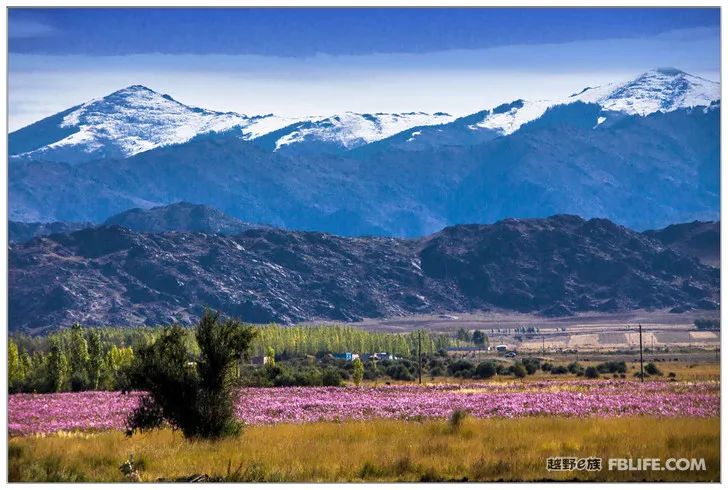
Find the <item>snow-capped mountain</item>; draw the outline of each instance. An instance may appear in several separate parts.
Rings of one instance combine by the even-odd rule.
[[[602,109],[590,125],[596,127],[618,116],[640,116],[698,106],[710,107],[712,102],[720,99],[720,84],[671,68],[650,70],[631,81],[587,88],[570,96],[549,100],[518,100],[458,118],[442,112],[431,114],[421,112],[364,114],[347,112],[327,117],[286,118],[273,115],[248,116],[232,112],[218,112],[188,106],[140,85],[134,85],[52,116],[10,134],[9,139],[10,156],[15,159],[57,161],[73,163],[106,158],[124,158],[159,147],[182,143],[207,133],[232,133],[244,140],[256,140],[264,147],[274,151],[324,152],[349,150],[383,140],[414,149],[443,145],[472,145],[517,132],[524,124],[540,119],[549,109],[578,102],[596,104]]]
[[[579,102],[600,104],[602,111],[644,116],[657,112],[670,112],[675,110],[700,106],[710,107],[712,101],[720,100],[720,84],[684,72],[674,68],[658,68],[647,72],[628,82],[611,84],[597,87],[587,87],[580,92],[561,99],[527,101],[519,100],[488,112],[482,120],[471,126],[471,129],[487,129],[494,130],[503,135],[511,134],[527,123],[539,118],[551,107]],[[602,115],[595,123],[601,125],[607,118]]]
[[[71,163],[101,158],[125,158],[157,147],[186,142],[198,135],[213,132],[223,132],[239,128],[243,137],[250,139],[295,123],[296,119],[283,118],[272,115],[250,117],[232,112],[218,112],[187,106],[167,95],[163,95],[141,85],[134,85],[75,107],[26,127],[11,134],[11,154],[21,158],[58,161],[67,161]]]
[[[276,150],[289,145],[313,141],[333,144],[344,149],[349,149],[384,139],[414,127],[444,124],[452,121],[454,117],[448,114],[440,112],[432,114],[420,112],[414,112],[394,114],[381,113],[371,114],[362,114],[351,112],[341,114],[314,121],[308,121],[294,127],[292,131],[279,138],[275,143]]]

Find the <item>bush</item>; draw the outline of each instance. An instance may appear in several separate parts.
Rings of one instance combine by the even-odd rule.
[[[541,366],[542,371],[546,372],[550,372],[552,370],[553,366],[551,363],[545,362],[547,363],[543,363]]]
[[[473,372],[475,366],[469,361],[465,359],[460,359],[453,362],[449,365],[448,370],[451,375],[457,376],[460,372],[464,371],[468,371]]]
[[[371,362],[367,362],[365,365],[364,379],[369,380],[375,380],[381,375],[381,371],[379,367],[375,363]]]
[[[596,366],[596,369],[601,373],[627,373],[627,367],[625,361],[607,361],[609,362],[602,363]]]
[[[139,350],[131,374],[132,387],[148,392],[141,397],[139,406],[127,417],[127,434],[158,428],[165,422],[181,430],[185,437],[215,438],[239,433],[241,426],[234,416],[233,395],[233,369],[238,358],[247,351],[255,334],[254,330],[233,319],[220,320],[219,314],[206,310],[196,328],[196,338],[200,353],[196,358],[191,356],[186,346],[184,329],[178,326],[166,327],[155,341]]]
[[[514,376],[518,378],[523,378],[527,375],[527,371],[525,366],[521,363],[517,363],[513,365],[512,370]]]
[[[600,375],[598,369],[593,366],[588,366],[584,372],[584,375],[586,378],[593,379],[599,378]]]
[[[564,366],[555,366],[551,368],[551,374],[558,375],[566,374],[570,371]]]
[[[539,369],[541,364],[539,360],[534,358],[527,358],[522,361],[525,368],[528,374],[531,375],[535,374],[538,369]]]
[[[647,374],[652,375],[662,375],[662,372],[658,369],[656,364],[653,362],[649,362],[644,368],[644,370]]]
[[[577,362],[572,362],[567,367],[569,372],[573,374],[579,375],[583,374],[584,368]]]
[[[334,368],[328,368],[324,370],[322,377],[322,386],[331,386],[336,387],[341,386],[342,380],[341,374],[338,369]]]
[[[441,376],[445,375],[445,370],[440,366],[436,366],[432,368],[429,371],[430,376],[433,377]]]
[[[459,409],[454,411],[453,412],[449,420],[449,426],[453,432],[457,432],[461,428],[464,421],[468,415],[468,411]]]
[[[480,363],[477,367],[475,371],[475,375],[477,378],[486,379],[493,377],[496,373],[496,367],[494,363],[489,361],[485,361]]]
[[[412,381],[415,379],[410,371],[403,363],[392,364],[386,368],[386,375],[395,380],[408,381]]]

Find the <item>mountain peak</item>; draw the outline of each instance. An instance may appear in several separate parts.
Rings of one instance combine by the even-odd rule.
[[[145,92],[158,94],[159,93],[143,85],[139,84],[133,84],[121,89],[114,92],[110,95],[121,93],[132,93]]]
[[[662,75],[675,76],[684,75],[688,75],[687,73],[679,69],[672,67],[659,67],[654,69],[647,72],[648,73],[654,72]]]
[[[720,84],[685,72],[676,68],[668,67],[651,69],[634,79],[621,84],[610,84],[585,91],[573,99],[585,102],[596,103],[606,110],[644,116],[657,112],[668,112],[680,109],[698,106],[708,106],[714,101],[720,99]]]
[[[229,234],[237,234],[252,228],[261,228],[262,226],[249,224],[233,217],[228,216],[216,209],[202,204],[196,204],[184,201],[146,209],[136,208],[125,211],[109,218],[103,224],[107,226],[121,226],[139,232],[156,233],[170,231],[178,231]]]

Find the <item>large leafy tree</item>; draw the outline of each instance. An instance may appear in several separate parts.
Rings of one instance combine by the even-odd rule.
[[[50,339],[50,346],[47,363],[48,383],[51,390],[57,392],[63,391],[68,379],[69,364],[60,342],[57,338]]]
[[[131,375],[132,386],[148,393],[141,398],[140,405],[128,417],[128,433],[158,428],[166,422],[173,427],[181,430],[187,438],[213,438],[237,434],[241,427],[234,417],[234,366],[248,349],[256,331],[234,319],[221,320],[218,313],[206,311],[196,329],[196,340],[199,354],[193,355],[185,342],[185,330],[178,326],[167,327],[154,342],[138,351]]]
[[[92,389],[98,389],[101,381],[104,358],[104,354],[100,334],[97,329],[89,332],[88,339],[88,356],[87,367],[89,384]]]

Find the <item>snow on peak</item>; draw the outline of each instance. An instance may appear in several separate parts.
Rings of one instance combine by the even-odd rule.
[[[440,112],[432,114],[420,112],[363,114],[350,112],[345,113],[303,123],[294,128],[291,132],[278,139],[276,143],[276,151],[284,146],[309,141],[317,141],[336,144],[346,149],[352,148],[390,137],[414,127],[443,124],[453,121],[454,117],[448,114]]]
[[[505,104],[490,111],[483,120],[470,127],[474,129],[481,128],[493,129],[505,135],[513,133],[523,125],[542,116],[550,107],[577,102],[596,103],[606,111],[612,111],[632,115],[644,116],[657,112],[667,112],[699,106],[709,107],[712,102],[720,99],[720,83],[707,80],[687,73],[675,68],[658,68],[649,71],[630,81],[596,87],[588,87],[566,98],[550,100],[524,101],[520,100],[510,104]]]
[[[186,142],[198,135],[213,132],[222,132],[239,128],[244,139],[250,139],[296,122],[271,115],[251,117],[231,112],[218,112],[187,106],[175,100],[170,95],[163,95],[141,85],[132,85],[101,98],[92,100],[77,107],[62,118],[59,128],[76,129],[74,133],[47,145],[21,155],[30,157],[53,160],[65,160],[73,163],[98,158],[112,157],[123,158],[158,147]]]
[[[631,81],[620,84],[612,84],[586,90],[580,94],[570,99],[586,102],[593,102],[602,106],[605,110],[614,111],[643,116],[657,112],[668,112],[680,109],[698,106],[708,106],[714,101],[720,99],[720,84],[684,72],[674,68],[658,68],[648,71]]]

